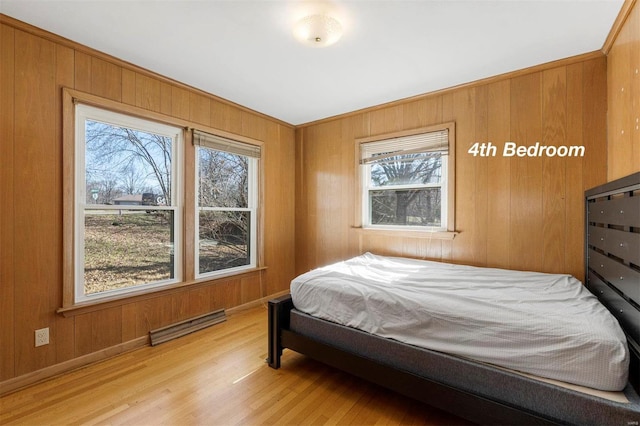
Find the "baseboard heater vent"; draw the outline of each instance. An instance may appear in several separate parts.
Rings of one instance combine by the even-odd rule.
[[[226,316],[225,311],[222,309],[210,313],[189,319],[161,328],[149,332],[151,344],[153,346],[166,342],[191,333],[225,321],[226,321]]]

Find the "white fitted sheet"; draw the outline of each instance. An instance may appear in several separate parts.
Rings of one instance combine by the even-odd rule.
[[[620,391],[627,384],[629,356],[625,337],[617,321],[599,301],[574,276],[484,268],[411,259],[379,256],[368,253],[355,258],[310,271],[295,278],[291,284],[291,295],[296,309],[314,316],[402,342],[483,362],[539,376],[607,391]]]

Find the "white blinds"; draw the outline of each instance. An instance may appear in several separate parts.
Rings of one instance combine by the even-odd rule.
[[[418,153],[437,153],[441,155],[448,155],[448,129],[446,129],[432,132],[364,143],[360,144],[361,164],[367,164],[395,156],[400,155]]]
[[[193,129],[193,142],[195,145],[204,146],[213,149],[227,152],[248,157],[259,158],[261,157],[261,147],[257,145],[254,145],[229,139],[197,130]]]

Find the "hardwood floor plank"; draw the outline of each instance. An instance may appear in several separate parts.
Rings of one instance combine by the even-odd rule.
[[[267,354],[267,313],[264,306],[230,314],[226,322],[154,347],[145,347],[46,381],[0,398],[0,425],[97,425],[101,424],[120,425],[170,424],[191,425],[226,425],[313,424],[317,425],[362,424],[398,425],[413,424],[469,424],[463,420],[324,365],[294,352],[284,351],[281,370],[272,370],[265,362]]]

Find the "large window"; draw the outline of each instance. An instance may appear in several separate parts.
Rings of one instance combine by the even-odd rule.
[[[361,187],[362,223],[364,228],[446,231],[452,225],[449,213],[450,206],[452,166],[449,153],[450,143],[450,135],[453,131],[453,125],[427,131],[359,143],[361,171]]]
[[[195,264],[196,278],[256,267],[257,239],[258,174],[258,163],[261,147],[231,140],[203,132],[194,131],[194,142],[196,146],[196,192],[196,226],[197,232]]]
[[[182,246],[181,242],[182,218],[181,169],[182,129],[77,103],[75,107],[74,260],[74,299],[76,303],[127,293],[136,290],[174,283],[182,280]]]
[[[63,292],[61,312],[132,297],[144,297],[148,294],[236,274],[252,273],[261,267],[260,213],[259,208],[261,141],[211,128],[187,130],[195,123],[69,89],[63,89],[63,234]]]

